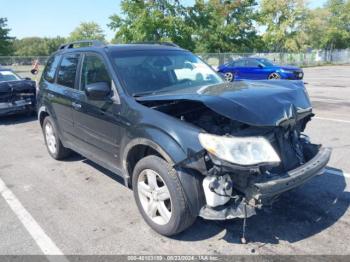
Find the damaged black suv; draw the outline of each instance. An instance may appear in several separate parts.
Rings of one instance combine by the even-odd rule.
[[[36,94],[36,83],[28,78],[22,78],[10,69],[2,68],[0,66],[0,117],[25,112],[30,114],[35,112]]]
[[[169,43],[106,45],[95,41],[72,43],[63,46],[51,56],[39,84],[38,102],[38,116],[49,154],[56,159],[62,159],[74,151],[123,177],[126,185],[133,189],[136,203],[144,219],[157,232],[164,235],[174,235],[186,229],[200,216],[206,219],[220,220],[238,218],[246,218],[255,214],[255,210],[271,204],[283,193],[299,186],[323,171],[330,158],[331,150],[311,143],[308,137],[303,133],[306,126],[313,116],[311,104],[306,90],[301,81],[241,81],[227,83],[210,67],[192,53]]]

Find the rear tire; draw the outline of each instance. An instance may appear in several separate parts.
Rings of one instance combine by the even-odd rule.
[[[46,146],[50,156],[57,160],[59,160],[63,159],[67,157],[71,154],[71,150],[64,147],[62,143],[59,138],[56,126],[55,126],[54,122],[51,117],[48,116],[44,119],[43,123],[42,128]]]
[[[152,155],[141,159],[136,165],[134,169],[132,181],[134,195],[136,203],[140,212],[144,219],[151,228],[161,235],[170,236],[178,234],[192,225],[196,219],[196,218],[191,211],[186,201],[185,195],[176,171],[172,166],[163,159]],[[162,192],[161,194],[157,192]]]

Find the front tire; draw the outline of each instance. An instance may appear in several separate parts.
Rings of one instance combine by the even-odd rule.
[[[224,75],[225,80],[228,82],[233,82],[234,80],[234,74],[230,72],[226,72]]]
[[[163,159],[156,156],[147,156],[139,161],[134,168],[132,183],[135,200],[139,210],[144,219],[151,228],[161,235],[170,236],[178,234],[192,225],[196,218],[191,211],[186,201],[185,195],[179,179],[176,170]]]
[[[281,76],[276,72],[271,73],[268,77],[268,80],[276,80],[281,79]]]
[[[60,160],[65,158],[69,156],[71,152],[72,151],[64,147],[58,136],[57,128],[56,127],[51,117],[49,117],[49,116],[44,119],[42,127],[43,132],[46,146],[50,156],[57,160]]]

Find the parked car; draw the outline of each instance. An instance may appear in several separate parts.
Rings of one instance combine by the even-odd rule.
[[[29,79],[23,79],[10,69],[0,68],[0,116],[8,115],[23,112],[34,112],[36,108],[36,86],[35,82]]]
[[[265,58],[260,58],[248,57],[235,60],[226,64],[219,66],[217,71],[224,75],[225,79],[230,82],[234,80],[248,79],[255,80],[273,80],[278,79],[299,80],[303,79],[304,74],[302,69],[297,67],[291,66],[280,66],[275,64],[269,60]]]
[[[68,156],[72,150],[121,176],[126,186],[132,188],[138,208],[145,221],[158,233],[169,236],[185,230],[200,216],[206,219],[220,220],[251,217],[256,209],[272,203],[283,193],[299,186],[318,174],[322,173],[330,158],[331,149],[313,144],[303,131],[313,116],[311,104],[306,90],[301,81],[239,81],[228,84],[211,68],[190,52],[171,44],[162,43],[148,44],[104,45],[93,40],[88,47],[81,47],[80,42],[64,45],[49,58],[40,82],[38,97],[38,116],[49,154],[55,159],[62,159]]]

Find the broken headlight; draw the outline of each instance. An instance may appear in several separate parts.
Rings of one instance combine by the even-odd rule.
[[[280,159],[276,152],[269,142],[265,138],[261,137],[242,137],[222,136],[218,136],[205,133],[201,133],[199,136],[199,140],[204,149],[205,149],[210,153],[221,159],[235,164],[242,165],[254,165],[264,163],[279,163]]]

